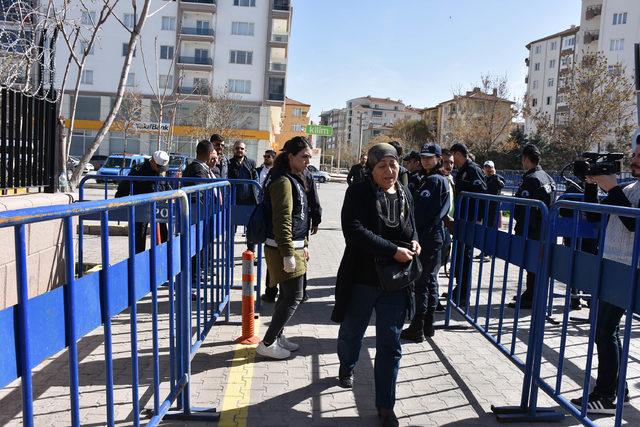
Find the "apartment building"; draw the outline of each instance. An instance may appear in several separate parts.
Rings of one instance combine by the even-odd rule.
[[[194,108],[207,96],[224,93],[238,105],[237,122],[232,134],[246,143],[249,156],[255,158],[266,148],[270,148],[279,132],[285,98],[288,46],[292,12],[290,0],[179,0],[153,5],[158,11],[147,19],[127,80],[127,88],[143,98],[141,121],[153,123],[158,109],[157,94],[166,91],[179,103],[171,130],[178,151],[193,155],[198,139],[207,135],[195,135],[192,128]],[[81,88],[76,115],[77,120],[71,143],[71,154],[83,154],[107,114],[117,88],[123,58],[127,50],[128,33],[117,20],[110,18],[101,31],[100,39],[89,57],[81,76]],[[156,135],[141,133],[127,142],[127,151],[148,153],[158,148]],[[122,133],[111,132],[97,153],[106,154],[123,152]],[[119,2],[113,11],[125,25],[132,25],[134,18],[130,4]],[[68,52],[62,40],[58,40],[57,69],[63,71]],[[96,19],[95,12],[77,12],[69,18],[89,24]],[[68,118],[70,113],[70,98],[65,94],[60,114]]]
[[[558,90],[563,77],[572,66],[576,56],[576,48],[577,38],[581,27],[572,26],[560,32],[531,42],[526,46],[530,55],[525,59],[528,69],[528,74],[525,80],[527,84],[527,101],[532,110],[546,112],[552,120],[562,120],[562,116],[566,113],[566,106],[563,101],[562,95]],[[525,134],[535,133],[535,126],[528,117],[525,122]]]
[[[326,137],[322,136],[318,138],[318,143],[321,148],[322,146],[323,151],[330,150],[334,150],[338,148],[338,144],[346,141],[346,137],[345,133],[347,129],[346,124],[346,119],[347,115],[346,109],[332,109],[330,110],[321,112],[320,117],[320,125],[331,126],[333,129],[333,135],[330,137]]]
[[[281,132],[276,137],[273,147],[274,150],[279,151],[284,145],[286,141],[296,136],[307,136],[305,129],[306,125],[308,125],[310,121],[309,115],[310,105],[287,97],[285,98],[284,111],[282,118]]]

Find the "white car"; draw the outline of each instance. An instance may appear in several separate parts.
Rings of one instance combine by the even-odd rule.
[[[327,172],[318,170],[318,169],[313,166],[309,165],[308,168],[314,180],[320,183],[324,183],[330,180],[331,178],[329,174]]]
[[[70,170],[74,169],[79,163],[80,162],[79,158],[73,156],[69,156],[67,162],[67,169]],[[89,173],[94,171],[95,170],[94,166],[90,163],[85,163],[83,173]]]

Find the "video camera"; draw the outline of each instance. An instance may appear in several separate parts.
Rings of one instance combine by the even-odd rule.
[[[574,175],[584,182],[586,176],[606,175],[617,174],[621,172],[624,155],[623,153],[606,153],[584,152],[581,157],[577,159],[572,163]]]

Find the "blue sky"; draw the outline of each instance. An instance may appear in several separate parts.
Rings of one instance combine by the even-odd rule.
[[[311,119],[316,122],[322,110],[344,106],[347,99],[368,95],[399,99],[416,107],[432,106],[451,97],[452,91],[460,87],[470,90],[484,72],[508,76],[512,97],[521,98],[526,88],[524,81],[527,70],[523,59],[529,55],[525,45],[529,42],[579,24],[581,0],[300,0],[293,0],[293,20],[289,50],[287,96],[311,104]]]

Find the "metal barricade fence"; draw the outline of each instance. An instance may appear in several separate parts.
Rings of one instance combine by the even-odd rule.
[[[597,425],[586,412],[590,387],[594,353],[596,341],[609,339],[609,345],[613,345],[618,335],[619,321],[603,325],[598,324],[608,315],[624,317],[624,331],[619,361],[618,371],[608,373],[618,377],[615,394],[618,398],[616,402],[614,425],[621,426],[633,321],[639,312],[638,293],[638,259],[640,251],[640,238],[636,228],[640,217],[640,209],[587,203],[561,199],[550,210],[546,256],[543,271],[547,280],[542,282],[543,290],[538,296],[539,312],[536,321],[539,332],[536,337],[533,373],[535,383],[565,409],[585,425]],[[570,291],[571,287],[591,295],[590,304],[587,342],[575,343],[580,337],[571,336],[568,330]],[[572,346],[581,345],[586,348],[584,369],[573,359],[573,381],[581,391],[582,403],[580,407],[573,405],[563,390],[566,375],[565,366],[569,358],[565,355],[569,338],[573,338]],[[552,281],[563,283],[566,289],[564,306],[560,307],[562,319],[559,335],[549,336],[552,331],[546,330],[548,324],[556,335],[557,326],[545,321],[545,305]],[[612,221],[620,221],[621,217],[629,218],[633,223],[635,231],[629,231],[633,243],[629,247],[622,241],[611,242],[605,247],[608,223]],[[581,224],[587,215],[600,216],[597,227],[597,251],[584,251],[580,245]],[[554,373],[549,367],[542,372],[543,355],[542,348],[549,339],[559,340],[557,362]],[[569,210],[574,213],[569,219],[571,224],[570,245],[558,242],[558,238],[567,234],[562,222],[567,220],[566,215],[561,214],[561,210]],[[599,371],[605,372],[611,361],[599,360]],[[536,405],[537,390],[533,391],[531,404]],[[546,377],[556,380],[550,384]],[[581,379],[575,372],[582,373]]]
[[[70,425],[80,425],[80,411],[78,341],[99,326],[103,326],[105,375],[106,425],[115,425],[112,319],[128,308],[130,323],[132,424],[140,424],[137,306],[139,301],[151,294],[153,377],[152,381],[153,413],[148,425],[156,425],[164,417],[213,420],[217,414],[192,408],[190,401],[191,361],[194,344],[192,340],[191,269],[193,228],[189,195],[201,195],[215,202],[205,206],[209,211],[217,209],[223,213],[224,226],[229,228],[230,194],[228,182],[217,182],[175,190],[111,200],[86,202],[70,205],[32,208],[0,213],[0,227],[14,227],[18,303],[0,312],[0,388],[20,378],[22,393],[23,423],[29,426],[34,424],[32,371],[54,353],[68,348],[71,419]],[[65,285],[30,299],[26,259],[25,225],[56,219],[63,221],[64,237]],[[135,250],[136,234],[131,226],[128,233],[128,259],[112,264],[109,256],[110,240],[107,227],[111,217],[125,214],[130,224],[142,219],[155,227],[157,207],[161,204],[167,208],[168,237],[165,243],[157,242],[155,233],[151,233],[151,248],[138,254]],[[97,215],[100,219],[100,247],[101,267],[99,271],[85,274],[76,271],[76,255],[74,251],[74,217]],[[161,366],[160,352],[158,293],[165,290],[169,301],[168,314],[168,366]],[[229,246],[225,240],[221,238],[213,252],[224,261],[216,266],[229,277],[231,266],[228,260]],[[212,288],[214,302],[228,301],[229,287],[228,282]],[[169,392],[162,402],[160,394],[161,376],[168,379]],[[198,328],[195,339],[201,340],[206,331]],[[172,402],[177,402],[177,409],[169,415]],[[215,226],[215,222],[205,221],[203,227]]]
[[[213,263],[211,247],[216,245],[215,233],[224,233],[228,230],[231,237],[228,242],[230,254],[234,254],[234,244],[233,237],[238,226],[246,226],[255,205],[237,204],[237,191],[242,186],[249,186],[257,199],[261,198],[262,188],[259,183],[253,180],[237,179],[221,179],[161,177],[96,175],[87,175],[81,181],[78,188],[80,201],[86,200],[86,183],[92,179],[99,183],[99,188],[105,190],[102,192],[104,199],[109,199],[109,185],[124,182],[129,182],[129,191],[133,195],[135,182],[151,182],[157,192],[163,187],[180,188],[186,189],[195,184],[218,182],[230,182],[230,217],[222,219],[219,213],[214,212],[214,217],[211,221],[216,228],[212,229],[204,224],[201,216],[199,221],[195,221],[196,225],[191,232],[199,238],[192,240],[194,255],[197,259],[197,266],[201,266],[201,259],[209,260],[204,265]],[[256,245],[257,279],[255,291],[259,297],[261,292],[262,282],[263,246],[260,244]],[[79,252],[80,260],[83,260],[83,249],[84,235],[83,224],[84,220],[95,219],[84,216],[79,218]],[[192,203],[199,207],[193,211],[200,213],[207,209],[207,202],[196,195],[192,195]],[[234,268],[231,268],[230,276],[223,278],[225,282],[229,281],[231,289],[242,290],[241,284],[236,284]],[[198,280],[196,286],[196,290],[199,296],[197,300],[197,317],[200,318],[200,300],[204,298],[199,294],[202,288]],[[256,300],[256,312],[261,309],[261,300],[258,296]],[[229,306],[225,312],[225,320],[229,319]],[[232,255],[231,261],[232,267],[236,256]],[[126,218],[114,218],[115,220],[126,221]],[[220,228],[221,223],[228,225]],[[215,274],[216,280],[221,277]],[[210,231],[204,234],[204,230]],[[211,235],[211,229],[215,232]],[[198,323],[199,328],[202,323]]]
[[[541,259],[544,246],[540,240],[542,227],[547,223],[548,209],[541,201],[463,192],[458,198],[455,214],[455,226],[453,236],[453,250],[448,291],[448,302],[445,317],[445,326],[449,326],[452,312],[457,312],[524,372],[524,376],[520,406],[516,408],[494,408],[496,414],[504,412],[501,416],[504,420],[522,416],[531,420],[557,420],[557,414],[544,410],[530,413],[529,401],[532,384],[532,363],[535,332],[532,320],[528,330],[522,327],[525,315],[521,316],[521,302],[525,272],[531,276],[533,296],[528,297],[534,300],[539,288]],[[497,229],[497,217],[503,209],[511,212],[506,230]],[[473,272],[473,253],[475,248],[480,250],[476,285],[472,284]],[[483,260],[486,256],[490,257],[488,283],[483,282],[485,272]],[[517,229],[513,213],[517,211],[524,220],[523,226]],[[516,283],[508,276],[511,268],[518,269]],[[508,306],[507,296],[514,295],[513,312]],[[501,268],[503,274],[497,285],[494,280]],[[526,353],[526,359],[522,360],[517,353]],[[498,301],[494,303],[495,293],[499,293]],[[481,304],[486,304],[482,313]]]

